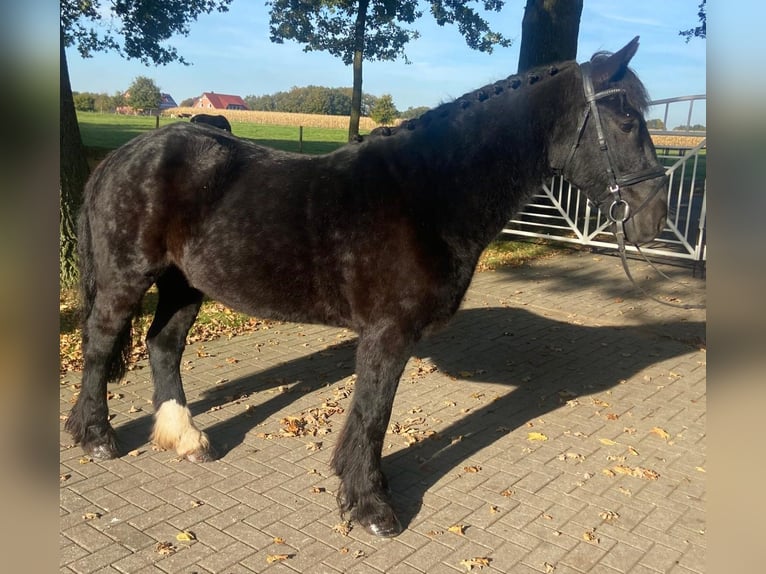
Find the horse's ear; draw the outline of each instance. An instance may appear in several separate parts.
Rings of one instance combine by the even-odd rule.
[[[628,67],[630,61],[637,51],[639,44],[639,36],[635,36],[630,42],[617,52],[611,55],[607,58],[600,58],[592,62],[592,78],[594,85],[599,86],[611,81],[619,81],[623,76]]]

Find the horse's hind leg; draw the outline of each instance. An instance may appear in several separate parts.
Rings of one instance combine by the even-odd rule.
[[[153,402],[155,409],[155,422],[152,439],[159,446],[166,449],[175,449],[179,455],[193,461],[205,462],[214,458],[207,436],[195,426],[188,408],[180,374],[180,364],[187,334],[198,314],[203,296],[201,292],[191,287],[181,272],[174,267],[167,270],[157,281],[159,300],[154,319],[147,335],[147,343],[154,384]]]
[[[399,534],[401,526],[390,504],[387,492],[387,481],[381,469],[382,447],[400,377],[407,361],[414,342],[412,334],[402,335],[406,331],[392,326],[387,328],[369,330],[361,334],[357,350],[357,376],[351,407],[332,459],[333,468],[341,480],[338,501],[342,512],[351,512],[351,516],[368,532],[374,535],[388,537]]]
[[[107,386],[108,381],[119,380],[124,373],[131,340],[131,320],[150,284],[133,286],[128,281],[118,286],[114,284],[93,293],[92,302],[83,326],[83,374],[79,394],[65,424],[65,428],[86,453],[97,459],[110,459],[120,455],[115,432],[108,421]]]

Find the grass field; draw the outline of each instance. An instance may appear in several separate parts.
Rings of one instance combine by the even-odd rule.
[[[103,114],[95,112],[78,112],[78,120],[84,145],[97,157],[108,151],[116,148],[142,133],[155,129],[157,118],[153,116],[135,116],[111,114]],[[269,125],[241,122],[232,122],[232,133],[237,136],[267,146],[288,151],[301,152],[299,142],[299,126],[289,126]],[[313,127],[305,126],[303,130],[303,141],[302,152],[310,154],[326,153],[332,151],[345,144],[348,138],[348,129]],[[160,117],[159,122],[160,127],[177,122],[188,122],[188,119]]]

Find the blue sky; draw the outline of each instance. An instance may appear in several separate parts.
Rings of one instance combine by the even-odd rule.
[[[126,89],[138,75],[151,77],[162,91],[169,93],[178,101],[209,91],[247,96],[269,94],[296,86],[317,85],[336,87],[351,85],[351,68],[324,52],[306,53],[298,43],[273,44],[268,39],[268,10],[263,1],[234,0],[228,13],[201,16],[187,37],[175,37],[171,42],[193,66],[174,65],[147,67],[136,61],[125,60],[113,53],[96,54],[93,58],[83,59],[73,48],[67,51],[72,90],[113,93]],[[641,46],[632,63],[654,99],[706,93],[706,41],[695,39],[687,44],[677,31],[697,26],[697,0],[585,0],[580,29],[577,60],[585,61],[597,50],[616,51],[636,35],[641,36]],[[438,27],[427,9],[414,26],[422,36],[408,45],[406,52],[411,62],[365,62],[363,90],[374,95],[391,94],[398,109],[403,110],[412,106],[435,106],[488,83],[510,76],[517,68],[524,0],[507,0],[503,12],[487,16],[494,28],[515,41],[510,48],[497,48],[491,56],[469,49],[455,26]],[[705,106],[697,105],[692,123],[705,123]],[[684,123],[687,107],[679,111]]]

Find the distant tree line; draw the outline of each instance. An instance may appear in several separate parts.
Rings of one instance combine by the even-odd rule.
[[[289,90],[261,96],[249,95],[243,98],[250,110],[328,115],[348,116],[351,112],[351,88],[334,88],[319,86],[307,86],[305,87],[294,87]],[[113,113],[119,108],[128,105],[139,108],[156,108],[159,104],[159,89],[151,79],[139,76],[125,92],[118,91],[114,94],[73,91],[75,109],[79,111],[92,111],[104,113]],[[389,125],[398,119],[410,119],[418,116],[427,111],[427,107],[411,107],[404,111],[398,111],[390,94],[385,94],[380,97],[365,93],[362,105],[362,115],[370,117],[380,124]],[[182,107],[191,107],[196,98],[188,98],[178,103]],[[131,94],[128,99],[126,93]]]
[[[673,131],[706,131],[706,126],[701,124],[695,124],[693,125],[679,125],[671,129]],[[647,120],[646,124],[649,129],[666,130],[666,126],[662,120],[657,118]]]
[[[151,78],[143,76],[137,76],[126,92],[117,91],[112,97],[105,93],[80,92],[72,91],[75,110],[80,111],[94,111],[103,113],[114,112],[120,107],[129,106],[139,109],[155,109],[159,107],[161,100],[161,94],[160,89]]]
[[[77,111],[93,111],[105,113],[114,113],[117,107],[127,106],[123,92],[117,92],[111,96],[106,93],[81,92],[73,91],[74,106]]]
[[[311,85],[303,87],[293,87],[288,91],[281,91],[271,94],[257,96],[249,95],[243,98],[250,110],[329,115],[349,116],[351,112],[352,88],[336,88]],[[361,112],[363,116],[371,117],[379,123],[389,124],[400,118],[406,119],[418,116],[428,109],[427,107],[410,108],[403,112],[397,110],[390,94],[385,94],[379,97],[371,94],[363,94]]]

